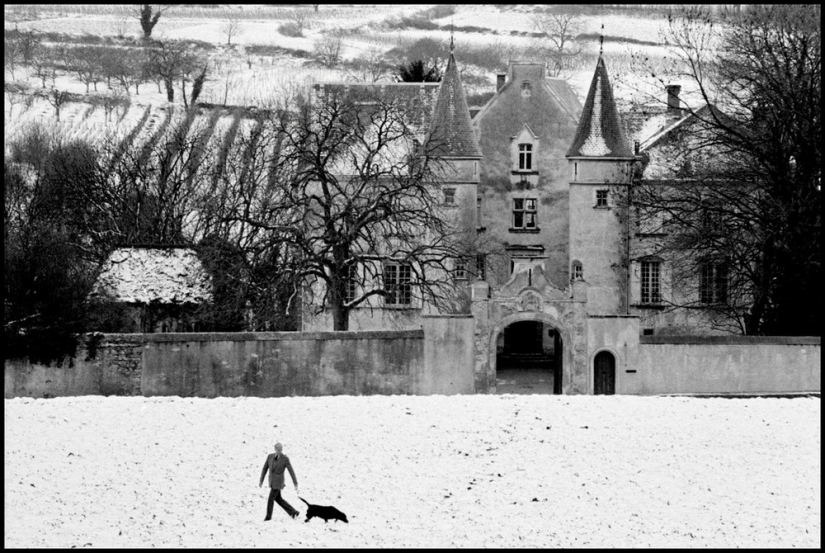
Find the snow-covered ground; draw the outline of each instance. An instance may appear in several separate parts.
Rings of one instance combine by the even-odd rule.
[[[612,396],[395,396],[298,398],[224,398],[212,399],[91,397],[5,400],[4,547],[451,547],[821,547],[820,398],[774,399],[671,398]],[[275,441],[281,441],[297,472],[301,496],[316,504],[335,506],[347,514],[350,524],[289,519],[278,506],[271,522],[263,522],[268,489],[257,487],[261,468]],[[306,508],[289,484],[284,497],[303,513]]]

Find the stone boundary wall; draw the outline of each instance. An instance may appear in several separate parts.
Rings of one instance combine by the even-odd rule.
[[[89,335],[74,357],[52,366],[33,364],[26,360],[5,360],[4,397],[52,397],[86,395],[171,395],[185,397],[252,396],[263,397],[339,395],[442,394],[473,393],[472,355],[466,352],[472,347],[473,317],[436,316],[423,318],[422,329],[399,331],[214,333],[102,334]]]
[[[648,336],[642,335],[638,341],[642,344],[677,344],[738,345],[821,345],[821,338],[816,336],[698,336],[685,336],[681,335],[663,336],[652,335]]]
[[[620,368],[623,384],[620,393],[648,395],[653,394],[748,394],[821,393],[821,339],[817,337],[792,337],[722,336],[702,337],[680,336],[642,336],[634,360]]]
[[[24,359],[6,359],[4,366],[4,397],[54,397],[88,395],[122,395],[126,396],[141,395],[142,354],[145,334],[91,334],[82,340],[75,356],[50,365],[36,364]]]

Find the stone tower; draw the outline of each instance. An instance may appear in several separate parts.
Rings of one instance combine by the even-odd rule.
[[[583,280],[587,285],[587,313],[597,315],[605,315],[627,313],[627,210],[621,200],[630,181],[634,155],[623,132],[604,61],[600,55],[585,102],[575,137],[566,155],[570,172],[569,207],[570,240],[569,245],[570,274],[574,284]]]
[[[443,75],[433,112],[427,149],[429,155],[435,158],[435,173],[441,186],[444,216],[452,219],[465,234],[468,247],[474,242],[477,225],[477,198],[480,169],[479,164],[482,154],[473,130],[466,99],[453,51],[452,44],[447,66]],[[464,261],[467,271],[471,270],[474,259],[474,251],[468,251],[468,257]]]

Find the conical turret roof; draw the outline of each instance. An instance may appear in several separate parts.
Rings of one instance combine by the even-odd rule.
[[[604,61],[600,55],[582,112],[576,134],[572,144],[566,155],[570,157],[633,157],[633,153],[624,134]]]
[[[435,155],[459,157],[482,157],[481,151],[472,129],[468,106],[453,52],[451,50],[447,66],[444,72],[434,110],[431,125],[430,139],[432,147],[431,154]]]

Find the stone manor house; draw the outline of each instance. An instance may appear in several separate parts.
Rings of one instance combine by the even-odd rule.
[[[700,310],[665,309],[669,295],[681,293],[672,287],[668,260],[645,254],[645,236],[628,216],[627,208],[616,202],[611,191],[629,184],[634,172],[643,171],[642,155],[648,164],[670,132],[689,119],[678,107],[678,87],[668,87],[668,109],[641,122],[651,139],[632,144],[616,105],[604,59],[600,56],[583,106],[566,81],[547,77],[542,63],[511,62],[506,74],[498,75],[495,95],[480,109],[469,111],[455,57],[452,51],[441,83],[354,85],[380,87],[383,93],[410,93],[432,106],[432,120],[447,128],[448,149],[443,158],[455,171],[441,183],[445,208],[458,212],[476,230],[479,246],[474,262],[456,261],[453,274],[457,286],[466,288],[472,300],[476,389],[495,389],[496,378],[508,369],[539,367],[546,369],[554,392],[608,394],[631,388],[632,360],[641,336],[716,335]],[[426,305],[416,305],[406,293],[407,305],[382,305],[381,301],[351,312],[349,330],[420,329],[423,318],[430,312]],[[332,330],[330,319],[308,301],[302,317],[302,331]],[[703,294],[705,286],[723,294],[725,281],[715,280],[691,293]],[[341,83],[319,83],[311,92],[316,95]]]

